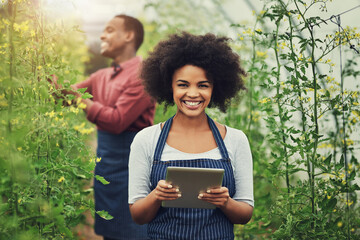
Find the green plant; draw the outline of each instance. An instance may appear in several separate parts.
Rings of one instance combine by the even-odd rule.
[[[323,60],[332,52],[350,44],[352,49],[359,40],[359,33],[349,27],[340,29],[334,34],[329,34],[324,37],[316,35],[316,29],[326,21],[308,14],[314,8],[326,9],[327,1],[267,1],[263,12],[258,15],[261,19],[269,19],[266,31],[258,29],[244,31],[240,38],[246,38],[250,41],[257,41],[256,46],[266,46],[273,51],[267,53],[277,64],[263,63],[262,68],[255,68],[255,74],[266,71],[269,77],[254,88],[271,92],[268,96],[259,100],[263,117],[266,123],[267,145],[271,152],[267,166],[273,177],[273,189],[277,189],[277,196],[269,211],[272,222],[271,227],[274,231],[270,237],[275,239],[357,239],[356,231],[359,219],[357,197],[356,191],[360,190],[359,186],[354,182],[359,164],[356,157],[352,132],[358,125],[358,91],[347,90],[344,86],[344,74],[336,81],[332,75],[335,66],[330,59]],[[352,59],[345,65],[351,69],[339,69],[342,73],[347,72],[347,77],[353,77],[358,75],[357,65],[352,65]],[[251,66],[262,60],[252,58]],[[254,70],[250,68],[251,80]],[[329,68],[324,73],[324,65]],[[280,224],[274,220],[280,219]],[[357,54],[353,58],[360,58]]]
[[[94,127],[89,125],[83,117],[81,104],[69,107],[63,107],[70,98],[64,99],[58,98],[60,91],[54,89],[48,81],[54,74],[58,76],[60,82],[66,87],[75,82],[83,70],[83,63],[86,59],[86,48],[78,46],[84,45],[83,38],[75,26],[70,28],[54,23],[46,23],[44,14],[41,9],[41,1],[31,3],[27,1],[10,1],[1,9],[0,62],[1,67],[0,74],[1,83],[0,94],[0,122],[1,141],[0,148],[0,193],[1,197],[0,208],[0,238],[23,239],[70,239],[75,237],[71,229],[77,225],[84,219],[83,212],[94,208],[90,195],[93,190],[84,188],[93,175],[91,172],[95,164],[92,153],[86,145],[85,141],[90,133],[94,131]]]

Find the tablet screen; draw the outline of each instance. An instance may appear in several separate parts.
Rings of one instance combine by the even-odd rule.
[[[192,208],[199,208],[214,209],[215,205],[212,204],[199,199],[198,198],[199,193],[204,192],[209,188],[214,187],[220,187],[222,184],[224,169],[206,168],[173,167],[167,167],[166,181],[170,183],[174,186],[179,188],[182,196],[176,200],[168,201],[162,201],[162,206],[165,207]]]

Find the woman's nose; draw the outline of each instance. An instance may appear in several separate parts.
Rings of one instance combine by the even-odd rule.
[[[195,87],[191,87],[190,89],[189,87],[187,94],[189,97],[193,97],[194,98],[199,96],[199,92],[197,88]]]

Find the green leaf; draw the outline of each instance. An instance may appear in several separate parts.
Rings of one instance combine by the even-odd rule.
[[[331,168],[330,163],[332,158],[332,154],[331,154],[324,160],[324,164],[329,167],[327,168],[330,169]]]
[[[114,217],[110,215],[107,211],[103,210],[101,211],[96,211],[97,214],[102,218],[106,220],[110,220],[114,218]]]
[[[78,89],[77,90],[77,91],[83,94],[83,92],[84,94],[87,89],[88,88],[80,88]]]
[[[54,222],[51,223],[46,225],[45,226],[42,231],[44,233],[50,233],[52,230],[53,225],[54,227]]]
[[[82,95],[82,99],[88,99],[93,97],[90,93],[86,92]]]
[[[330,211],[332,211],[335,207],[337,203],[337,199],[335,198],[331,198],[331,200],[327,202],[326,207],[325,205],[325,210]]]
[[[105,179],[104,177],[97,175],[94,177],[103,184],[106,185],[110,183],[110,182]]]
[[[348,181],[352,181],[355,180],[356,174],[355,170],[353,170],[350,175]]]
[[[289,67],[287,66],[283,66],[290,72],[294,71],[294,68]]]

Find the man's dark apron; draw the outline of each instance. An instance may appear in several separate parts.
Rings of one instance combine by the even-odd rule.
[[[214,240],[223,239],[230,240],[234,239],[233,225],[219,208],[213,209],[170,208],[160,207],[156,216],[148,225],[148,234],[151,239],[179,239]],[[152,191],[156,187],[159,180],[165,179],[166,169],[169,166],[189,167],[210,168],[224,168],[223,186],[228,187],[230,198],[235,194],[235,181],[232,167],[227,150],[220,134],[215,124],[212,119],[208,117],[208,121],[221,154],[222,159],[203,159],[179,160],[161,161],[161,157],[166,141],[172,122],[172,117],[166,122],[162,130],[155,150],[152,168],[150,178]]]
[[[111,238],[120,239],[147,239],[146,229],[146,225],[141,226],[134,223],[131,217],[128,205],[128,165],[130,146],[136,133],[137,132],[124,132],[118,135],[109,133],[104,131],[98,130],[98,140],[97,157],[102,159],[96,165],[95,170],[95,174],[105,178],[110,184],[105,185],[94,178],[95,210],[100,211],[104,210],[114,217],[112,220],[105,220],[95,213],[95,232],[99,235]]]

